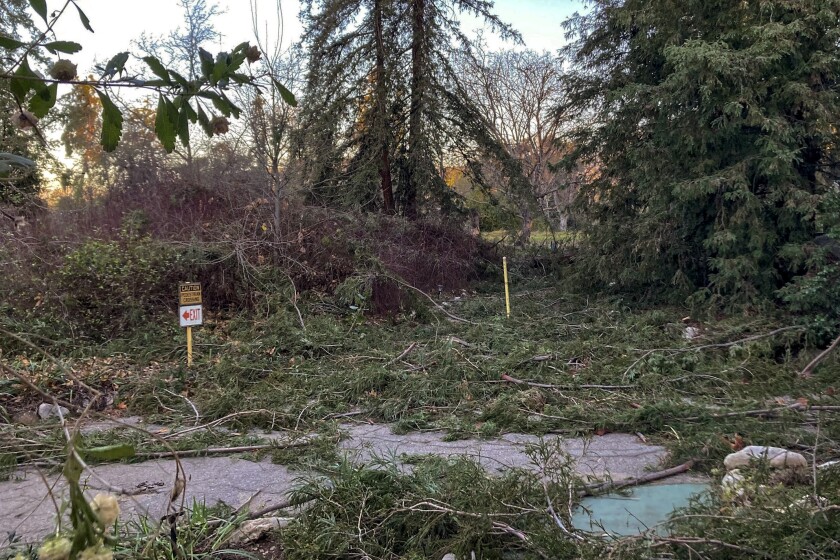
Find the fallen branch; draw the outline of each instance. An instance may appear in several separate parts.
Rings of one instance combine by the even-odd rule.
[[[386,367],[401,360],[411,352],[417,346],[418,342],[412,342],[403,352],[393,359],[386,363],[383,367]]]
[[[803,330],[802,326],[787,326],[765,333],[750,336],[735,341],[677,348],[656,348],[644,351],[645,353],[631,364],[625,371],[621,379],[623,379],[641,362],[650,355],[657,352],[671,352],[676,353],[693,352],[713,348],[725,348],[769,337],[784,332],[794,330]],[[639,349],[633,349],[636,351],[643,351]],[[840,341],[840,338],[836,342]]]
[[[145,458],[157,458],[199,456],[213,454],[230,454],[264,450],[269,449],[283,449],[301,447],[311,444],[310,439],[298,442],[293,442],[285,444],[267,444],[247,446],[216,448],[212,448],[194,449],[178,451],[150,452],[136,453],[135,456]]]
[[[818,355],[799,373],[799,377],[804,378],[810,378],[813,374],[814,370],[820,362],[828,356],[840,343],[840,335],[832,343],[832,344]]]
[[[441,305],[436,302],[430,295],[416,287],[398,278],[390,276],[388,278],[402,285],[419,293],[429,300],[437,309],[453,320],[473,325],[477,325],[477,323],[457,316],[449,312]]]
[[[699,416],[683,418],[684,421],[694,421],[709,418],[723,418],[747,416],[759,416],[772,415],[778,412],[787,410],[794,411],[805,411],[808,407],[800,403],[796,403],[789,405],[780,407],[764,409],[711,414],[707,416]]]
[[[715,539],[711,539],[700,537],[659,537],[653,537],[654,542],[650,546],[658,546],[674,544],[686,546],[693,550],[689,545],[706,544],[739,551],[750,554],[751,556],[765,558],[770,557],[767,553],[751,548],[729,543]]]
[[[671,468],[634,478],[627,479],[620,481],[612,481],[587,485],[582,490],[577,493],[579,497],[589,496],[603,492],[607,490],[615,490],[632,486],[636,486],[674,476],[689,471],[694,465],[696,460],[692,459],[682,464]]]
[[[508,382],[521,385],[538,388],[563,390],[586,389],[617,390],[634,388],[634,385],[595,385],[591,384],[573,385],[557,385],[533,382],[517,379],[506,374],[502,374],[501,379]]]
[[[745,338],[730,342],[703,345],[699,346],[680,349],[674,349],[677,351],[696,351],[711,348],[725,348],[748,342],[754,341],[773,336],[782,332],[797,330],[802,330],[805,328],[801,326],[787,326],[765,333],[750,336]]]
[[[191,432],[202,430],[209,429],[224,423],[237,417],[259,414],[268,415],[276,414],[271,411],[263,409],[257,409],[259,410],[243,411],[229,414],[223,417],[204,424],[195,426],[181,430],[162,436],[163,439],[170,439],[178,437]]]

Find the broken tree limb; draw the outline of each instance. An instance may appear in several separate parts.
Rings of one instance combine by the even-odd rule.
[[[386,363],[384,367],[386,367],[401,360],[411,352],[419,344],[416,342],[412,342],[403,352],[393,359]]]
[[[840,335],[832,343],[832,344],[818,355],[799,373],[799,377],[804,378],[810,378],[813,374],[813,372],[819,363],[827,357],[840,343]]]
[[[717,413],[706,416],[699,416],[683,418],[684,421],[694,421],[706,418],[724,418],[746,416],[758,416],[773,415],[782,411],[804,411],[808,409],[808,407],[800,403],[795,403],[790,405],[772,408],[724,413]]]
[[[587,485],[577,493],[579,497],[589,496],[609,490],[615,490],[632,486],[636,486],[670,477],[687,472],[694,466],[696,460],[692,459],[682,464],[671,468],[634,478],[618,481],[612,481]]]
[[[457,316],[446,310],[444,306],[438,303],[428,294],[422,290],[396,277],[390,276],[388,278],[407,288],[416,291],[430,301],[436,308],[454,321],[461,322],[473,325],[477,325],[477,323]]]
[[[540,383],[527,381],[514,378],[506,374],[502,374],[501,379],[508,382],[521,385],[538,388],[565,390],[584,389],[618,390],[623,389],[631,389],[635,387],[632,385],[595,385],[591,384],[571,385],[559,385]]]
[[[241,453],[271,449],[283,449],[301,447],[311,444],[311,440],[306,439],[299,442],[292,442],[285,444],[267,444],[233,447],[193,449],[178,451],[152,452],[146,452],[136,453],[134,457],[151,458],[157,458],[197,456],[213,454]]]

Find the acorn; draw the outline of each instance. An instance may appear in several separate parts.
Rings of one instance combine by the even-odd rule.
[[[67,81],[71,80],[77,76],[77,66],[68,60],[62,59],[55,62],[49,71],[51,77],[56,80],[63,81]]]
[[[229,122],[227,118],[218,116],[213,118],[210,122],[210,126],[212,130],[213,134],[226,134],[229,130]]]
[[[261,57],[261,52],[257,46],[253,45],[248,48],[246,55],[249,64],[257,62]]]
[[[38,121],[36,116],[27,110],[23,109],[19,111],[13,112],[11,116],[11,122],[18,130],[26,130],[34,128]]]

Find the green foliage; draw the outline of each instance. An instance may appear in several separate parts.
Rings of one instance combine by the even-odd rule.
[[[495,157],[504,152],[492,139],[487,123],[465,97],[452,61],[458,45],[470,52],[473,47],[461,30],[458,19],[445,14],[464,12],[480,18],[502,37],[518,39],[518,34],[492,13],[492,3],[455,0],[413,0],[404,6],[393,0],[331,0],[323,2],[305,1],[302,16],[305,28],[303,42],[308,58],[305,96],[307,101],[301,112],[300,148],[311,199],[319,202],[368,210],[378,208],[413,218],[423,213],[450,212],[460,209],[458,197],[442,180],[437,165],[456,152],[472,159],[477,150]]]
[[[380,557],[391,554],[404,558],[438,558],[449,552],[469,559],[471,550],[480,558],[498,559],[514,553],[530,558],[544,556],[548,551],[552,558],[576,558],[575,548],[570,541],[542,539],[545,532],[551,533],[553,522],[544,511],[546,501],[545,492],[552,493],[557,511],[568,511],[568,496],[562,484],[571,483],[562,466],[547,466],[545,474],[546,489],[539,476],[516,468],[499,478],[489,477],[476,462],[464,459],[421,458],[415,461],[410,473],[402,473],[391,458],[378,458],[369,466],[357,467],[346,461],[337,465],[324,477],[311,480],[295,492],[293,499],[302,502],[315,499],[296,522],[283,532],[282,543],[290,560],[352,556]],[[530,536],[525,540],[516,538],[516,530]]]
[[[181,278],[184,262],[177,251],[165,244],[147,240],[140,240],[129,243],[88,241],[67,255],[61,267],[54,272],[53,277],[56,287],[63,294],[61,303],[67,312],[67,320],[80,328],[83,333],[96,339],[112,335],[124,329],[140,325],[156,312],[168,308],[174,297],[173,288]]]
[[[840,197],[834,192],[822,199],[818,208],[817,217],[819,228],[828,234],[818,238],[817,243],[807,248],[808,258],[806,263],[808,273],[797,278],[790,284],[779,291],[780,298],[795,312],[802,315],[809,328],[810,340],[818,345],[825,345],[840,332],[840,261],[840,245],[837,240],[840,236]]]
[[[158,79],[141,79],[125,76],[125,66],[129,59],[129,53],[123,52],[116,55],[102,68],[100,79],[82,81],[95,89],[102,106],[102,129],[100,142],[106,152],[116,149],[122,133],[122,112],[111,99],[110,88],[114,85],[152,89],[159,92],[160,98],[155,127],[158,137],[168,153],[174,149],[176,135],[185,146],[189,143],[189,123],[197,123],[203,110],[201,104],[209,101],[222,115],[238,117],[241,111],[224,93],[231,83],[257,87],[255,78],[239,71],[248,57],[249,43],[241,43],[229,52],[220,52],[214,57],[202,50],[201,75],[187,80],[174,70],[167,68],[153,55],[142,59]],[[0,48],[9,53],[25,46],[27,50],[21,58],[7,57],[11,67],[0,67],[0,77],[9,78],[8,88],[18,107],[27,107],[38,118],[44,117],[55,104],[58,82],[69,81],[73,76],[46,79],[30,67],[31,62],[42,59],[42,49],[55,56],[77,54],[82,48],[79,43],[67,40],[46,40],[53,33],[41,33],[35,42],[29,44],[14,37],[0,36]],[[63,9],[48,13],[46,0],[30,0],[30,6],[44,21],[51,30],[64,13]],[[296,101],[290,91],[274,78],[273,83],[285,102],[294,105]],[[83,25],[88,31],[93,32],[88,18],[75,1],[71,0]],[[209,134],[221,132],[204,126]]]
[[[758,306],[803,270],[805,245],[818,233],[814,215],[820,200],[830,190],[838,139],[837,120],[840,104],[834,90],[840,76],[838,50],[840,1],[692,2],[680,6],[690,17],[676,17],[672,2],[631,0],[618,4],[606,0],[595,2],[591,13],[571,19],[569,29],[578,39],[568,50],[576,66],[569,75],[570,111],[594,115],[571,136],[575,150],[568,162],[587,162],[594,167],[580,200],[587,214],[588,254],[584,256],[589,277],[635,289],[686,296],[697,290],[696,299],[713,304]]]

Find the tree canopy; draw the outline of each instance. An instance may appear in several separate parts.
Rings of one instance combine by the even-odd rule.
[[[308,56],[308,75],[304,97],[302,150],[308,165],[307,179],[314,197],[320,200],[345,201],[371,208],[379,207],[411,217],[423,212],[423,206],[446,205],[449,193],[439,169],[442,160],[466,145],[485,144],[492,141],[492,134],[460,87],[451,60],[458,48],[469,50],[472,42],[461,31],[457,13],[466,12],[482,18],[502,36],[517,39],[518,35],[492,13],[492,2],[467,0],[312,0],[306,2],[303,16],[306,29],[303,43]]]
[[[604,281],[635,288],[694,293],[699,299],[750,304],[768,296],[805,268],[809,244],[820,231],[819,221],[825,199],[836,191],[838,84],[840,73],[840,2],[836,0],[768,0],[760,2],[690,0],[676,4],[669,0],[597,0],[589,14],[576,16],[566,24],[574,40],[566,51],[573,65],[568,80],[570,102],[563,109],[581,117],[570,139],[577,148],[567,162],[590,162],[597,170],[585,183],[581,202],[588,214],[588,271]]]

